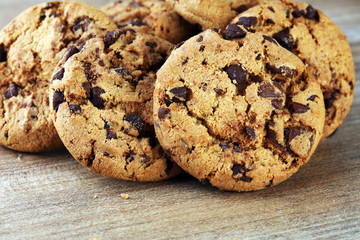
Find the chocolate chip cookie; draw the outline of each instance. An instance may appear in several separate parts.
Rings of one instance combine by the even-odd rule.
[[[217,28],[224,29],[231,21],[236,15],[253,6],[260,2],[257,0],[204,0],[200,1],[198,0],[166,0],[181,16],[189,22],[198,26],[201,30],[205,30],[211,28]]]
[[[61,148],[63,145],[57,134],[49,115],[49,100],[48,92],[49,80],[55,67],[69,44],[74,43],[80,44],[84,40],[117,28],[116,25],[101,11],[85,3],[63,1],[65,2],[51,2],[35,6],[22,13],[3,29],[0,33],[0,114],[0,144],[15,150],[27,152],[36,152],[49,151]]]
[[[349,111],[352,104],[355,84],[355,70],[351,50],[349,44],[345,35],[325,14],[306,3],[297,3],[286,0],[280,1],[271,1],[267,4],[262,4],[250,9],[236,17],[232,23],[250,32],[259,32],[273,37],[282,46],[295,54],[303,61],[320,84],[324,96],[326,111],[326,116],[323,140],[334,132],[342,123]]]
[[[163,67],[159,70],[154,93],[154,115],[155,129],[159,140],[165,151],[186,171],[200,180],[225,190],[242,191],[258,190],[275,185],[287,179],[308,161],[319,143],[324,125],[325,111],[322,93],[319,85],[308,72],[301,60],[278,44],[273,38],[256,33],[249,33],[234,24],[228,27],[223,36],[213,30],[208,30],[190,39],[173,51]]]
[[[133,0],[131,1],[118,1],[107,5],[101,8],[117,25],[121,29],[131,28],[139,32],[150,34],[167,40],[175,44],[187,39],[193,35],[195,31],[195,27],[183,19],[179,14],[174,11],[170,5],[163,1],[159,0]]]
[[[177,175],[181,171],[163,151],[159,144],[155,135],[153,124],[152,98],[157,69],[162,65],[174,45],[165,40],[141,33],[137,33],[131,29],[110,31],[103,37],[93,38],[80,48],[73,46],[69,47],[54,73],[50,87],[50,108],[55,126],[65,146],[76,159],[90,170],[104,176],[128,180],[141,181],[159,181]]]

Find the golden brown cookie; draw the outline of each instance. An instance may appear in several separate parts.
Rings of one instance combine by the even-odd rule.
[[[326,116],[324,132],[322,140],[332,134],[342,123],[349,111],[352,104],[355,84],[355,70],[350,46],[345,35],[325,14],[306,3],[296,3],[291,1],[285,0],[278,1],[274,0],[266,4],[262,4],[254,7],[242,13],[235,18],[232,23],[237,25],[252,32],[259,32],[271,36],[277,40],[280,45],[297,55],[305,64],[316,79],[320,83],[324,96],[326,111]]]
[[[131,29],[111,31],[104,36],[89,40],[80,50],[72,46],[57,67],[53,76],[50,88],[50,108],[55,126],[64,144],[71,154],[83,165],[88,167],[92,171],[108,177],[138,181],[158,181],[169,178],[178,174],[180,170],[163,151],[156,138],[153,126],[152,98],[157,69],[163,64],[174,45],[165,40],[141,33],[137,33]]]
[[[154,118],[156,134],[165,151],[186,171],[203,182],[207,182],[221,189],[236,191],[247,191],[261,189],[275,185],[287,179],[309,160],[319,143],[324,125],[325,110],[322,93],[319,85],[307,71],[301,60],[278,44],[275,40],[270,37],[256,33],[248,33],[234,25],[229,27],[223,36],[212,30],[208,30],[190,39],[172,53],[158,73],[154,94]]]
[[[25,11],[16,18],[0,32],[0,131],[0,144],[15,150],[27,152],[38,152],[55,150],[63,147],[62,143],[57,134],[54,126],[50,119],[49,112],[48,92],[49,80],[54,69],[69,44],[78,44],[94,35],[99,35],[116,28],[115,24],[101,11],[85,3],[63,1],[65,2],[51,2],[35,6]]]
[[[166,0],[181,16],[189,22],[196,25],[203,30],[211,28],[215,28],[224,29],[236,15],[245,10],[259,3],[260,2],[257,0],[195,0]]]
[[[100,9],[107,14],[117,25],[121,29],[131,28],[139,32],[151,34],[157,37],[162,38],[176,44],[177,43],[187,39],[193,35],[194,35],[195,27],[183,19],[179,14],[175,12],[169,4],[161,0],[133,0],[129,1],[118,1],[108,4]]]

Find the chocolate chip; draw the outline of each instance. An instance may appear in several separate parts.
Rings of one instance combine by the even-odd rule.
[[[314,101],[316,97],[317,99],[318,96],[317,95],[313,95],[311,96],[306,100],[310,101]]]
[[[58,111],[59,105],[63,103],[64,101],[65,103],[65,100],[63,92],[56,91],[53,95],[53,107],[56,112]]]
[[[336,92],[325,91],[323,92],[324,98],[325,108],[328,109],[332,107],[334,102],[336,101],[336,97],[335,96]]]
[[[217,94],[222,95],[224,92],[224,90],[218,88],[214,88],[214,90]]]
[[[112,45],[118,40],[121,35],[126,34],[126,32],[119,30],[115,30],[113,31],[112,31],[106,34],[104,38],[105,47],[106,49],[110,47]]]
[[[170,113],[170,109],[166,108],[159,108],[158,112],[158,116],[160,120],[164,120]]]
[[[211,30],[217,33],[219,32],[219,29],[217,28],[213,28],[215,27],[211,28]]]
[[[288,143],[289,143],[295,138],[300,135],[301,135],[301,134],[304,130],[302,128],[298,127],[293,127],[289,129]]]
[[[145,45],[151,48],[156,48],[158,46],[156,42],[151,43],[153,42],[145,42]]]
[[[99,62],[99,66],[104,67],[105,65],[104,61],[103,60],[99,60],[98,64]]]
[[[268,41],[276,44],[277,46],[278,44],[275,40],[274,38],[264,35],[263,34],[263,38]]]
[[[189,58],[187,56],[184,61],[182,63],[183,66],[188,63]]]
[[[268,9],[274,13],[275,13],[275,9],[274,11],[273,7],[268,7]]]
[[[270,144],[271,144],[275,147],[282,151],[283,151],[284,147],[280,144],[279,144],[277,140],[277,136],[275,131],[271,129],[267,129],[266,134],[267,132],[266,138]]]
[[[96,107],[100,109],[103,109],[105,107],[105,103],[106,101],[101,97],[101,93],[102,94],[106,92],[102,89],[98,87],[95,87],[91,89],[90,95],[90,99],[89,99],[92,104]]]
[[[7,90],[4,94],[5,99],[9,99],[10,98],[18,95],[18,90],[19,86],[16,83],[12,82],[11,81],[9,88]]]
[[[243,152],[242,151],[242,149],[238,146],[234,145],[233,148],[234,152],[239,153]]]
[[[221,142],[219,145],[222,150],[223,151],[224,151],[229,148],[230,148],[230,145],[229,144],[225,142]]]
[[[319,15],[316,9],[314,8],[310,5],[306,8],[306,14],[303,16],[306,18],[313,20],[319,21]]]
[[[138,139],[144,138],[148,138],[149,140],[149,144],[153,149],[157,144],[158,146],[158,141],[154,132],[145,131],[147,132],[143,132],[140,136],[139,134]]]
[[[266,24],[275,24],[275,22],[271,19],[267,19],[266,22]]]
[[[286,11],[286,18],[289,18],[290,16],[290,10],[288,8]]]
[[[240,65],[231,65],[223,70],[227,71],[226,72],[228,76],[231,80],[235,80],[236,81],[235,85],[238,86],[244,83],[246,83],[247,75],[247,71]]]
[[[83,66],[85,75],[86,75],[87,80],[93,83],[96,83],[96,81],[99,76],[100,75],[96,73],[96,72],[92,70],[92,64],[90,63],[84,63]]]
[[[203,45],[201,45],[199,49],[199,51],[203,52],[205,50],[205,46]]]
[[[274,86],[268,83],[265,83],[259,86],[258,94],[260,97],[267,98],[277,98],[282,97],[282,94],[280,93],[276,93],[275,90]]]
[[[237,39],[245,37],[246,35],[245,31],[237,25],[235,24],[231,24],[225,29],[225,33],[224,38],[228,40],[233,39]]]
[[[176,45],[174,49],[174,50],[180,48],[184,43],[184,41],[183,41],[181,42],[180,42],[177,44]]]
[[[255,59],[258,60],[262,59],[261,58],[261,54],[258,54]]]
[[[283,105],[281,104],[283,104],[283,100],[281,99],[272,99],[271,102],[272,106],[276,109],[278,110],[282,110],[283,109]]]
[[[252,32],[254,31],[250,29],[250,27],[256,25],[257,23],[257,18],[255,17],[241,17],[240,19],[239,17],[237,24],[240,25],[244,26],[248,31]]]
[[[208,64],[205,58],[202,63],[203,66],[204,64],[204,66]]]
[[[244,164],[234,164],[232,168],[233,174],[235,176],[241,174],[242,176],[238,179],[245,182],[251,182],[252,180],[252,178],[247,176],[246,177],[246,173],[250,171],[250,170],[246,168]]]
[[[299,103],[293,102],[291,104],[290,102],[289,109],[292,114],[294,113],[297,114],[302,114],[307,112],[310,108],[307,106]]]
[[[292,14],[294,18],[298,18],[305,15],[305,12],[302,8],[302,10],[296,10],[292,12]]]
[[[127,163],[130,163],[135,160],[135,158],[136,154],[134,152],[130,151],[131,152],[125,152],[123,156],[124,156]]]
[[[5,49],[5,47],[2,43],[0,46],[0,62],[4,62],[7,61],[7,53]]]
[[[266,63],[266,69],[270,71],[273,74],[280,74],[286,77],[291,78],[296,76],[298,72],[297,71],[296,69],[292,69],[286,66],[281,66],[278,68],[274,66],[269,64],[270,63]]]
[[[144,124],[143,120],[139,115],[133,114],[129,114],[124,117],[124,121],[131,123],[132,127],[138,131],[139,135],[141,135],[144,129]]]
[[[255,140],[256,136],[254,129],[251,127],[247,126],[245,129],[247,134],[249,135],[252,141]]]
[[[129,23],[133,26],[142,26],[147,25],[140,19],[134,19],[136,20],[133,20]]]
[[[117,139],[116,135],[112,130],[108,129],[105,130],[107,131],[106,138],[107,140],[116,139]]]
[[[62,80],[64,75],[65,70],[66,69],[62,68],[56,73],[55,73],[52,79],[53,80]]]
[[[79,114],[81,111],[81,107],[79,105],[73,104],[71,105],[69,105],[69,109],[71,113],[75,114]]]
[[[291,36],[289,32],[289,28],[287,28],[273,35],[273,39],[274,37],[280,45],[290,51],[294,49],[295,47],[294,40],[292,36]]]
[[[64,60],[66,61],[72,56],[75,54],[76,54],[80,51],[79,50],[76,46],[72,45],[70,45],[67,49],[64,55]]]
[[[269,187],[273,186],[273,180],[270,180],[268,185],[266,185],[267,188],[271,188]]]
[[[4,135],[5,138],[8,138],[8,132],[5,132]]]
[[[202,42],[203,40],[203,36],[199,36],[196,40],[198,42]]]
[[[171,88],[170,93],[174,94],[176,99],[182,102],[183,102],[187,101],[188,97],[188,95],[189,89],[185,87],[177,87],[172,89]]]
[[[354,83],[353,82],[349,82],[350,88],[352,91],[354,88]]]

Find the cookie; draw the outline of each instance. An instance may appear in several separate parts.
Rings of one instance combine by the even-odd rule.
[[[61,148],[63,145],[50,119],[49,110],[48,92],[49,80],[55,67],[69,44],[74,43],[80,44],[84,40],[117,28],[116,25],[104,13],[85,3],[63,1],[65,2],[51,2],[35,6],[25,11],[16,18],[0,32],[0,122],[0,144],[15,150],[27,152],[36,152],[49,151]]]
[[[202,30],[214,28],[224,29],[231,21],[236,15],[253,6],[254,6],[260,2],[257,0],[221,0],[223,1],[215,0],[201,0],[203,1],[195,0],[166,0],[181,16],[189,22],[198,26]]]
[[[175,44],[187,39],[193,35],[196,28],[186,21],[170,7],[170,5],[163,1],[159,0],[133,0],[123,2],[119,1],[111,3],[101,8],[101,10],[107,14],[117,25],[121,29],[131,28],[139,32],[151,34],[157,37],[162,38]]]
[[[301,60],[278,44],[273,38],[256,33],[247,33],[235,25],[230,25],[223,36],[212,30],[208,30],[190,39],[172,53],[158,73],[154,94],[154,118],[156,134],[164,149],[180,167],[201,181],[225,190],[240,191],[258,190],[275,185],[287,179],[308,161],[319,143],[324,125],[325,111],[322,93],[319,85],[307,71]]]
[[[271,1],[267,4],[262,4],[250,9],[236,17],[232,23],[237,25],[252,32],[259,32],[274,37],[280,45],[297,55],[303,61],[320,84],[324,95],[326,111],[326,116],[324,132],[322,140],[331,135],[342,123],[348,114],[352,104],[355,84],[355,69],[350,46],[345,35],[325,14],[306,3],[297,3],[285,0],[280,1]]]
[[[80,49],[74,47],[70,48],[56,69],[50,87],[50,103],[51,115],[59,135],[69,152],[83,165],[88,167],[92,171],[108,177],[138,181],[159,181],[176,175],[181,171],[163,151],[156,138],[153,125],[152,98],[157,69],[163,64],[174,45],[162,39],[145,34],[137,33],[131,29],[111,31],[103,37],[91,39]]]

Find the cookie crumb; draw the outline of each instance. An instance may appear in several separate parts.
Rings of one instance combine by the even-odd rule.
[[[22,155],[20,154],[17,155],[17,160],[21,160]]]
[[[336,200],[332,200],[333,203],[336,203]]]
[[[89,240],[98,240],[98,238],[97,237],[93,237]]]
[[[91,198],[95,199],[99,196],[95,195]]]
[[[121,197],[126,200],[127,199],[129,198],[128,194],[122,193],[121,192]]]

